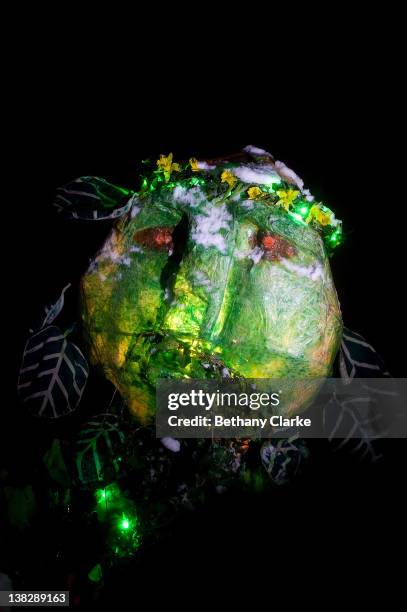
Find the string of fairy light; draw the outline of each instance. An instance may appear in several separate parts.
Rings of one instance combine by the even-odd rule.
[[[143,176],[141,188],[137,195],[141,198],[157,190],[170,190],[180,185],[186,188],[191,187],[199,187],[216,190],[218,194],[222,193],[225,200],[233,196],[234,202],[239,194],[242,199],[247,199],[263,203],[283,210],[297,223],[312,227],[318,231],[322,236],[328,251],[335,249],[343,241],[342,222],[336,218],[332,210],[321,202],[309,201],[300,190],[296,189],[281,177],[270,184],[252,185],[244,183],[234,174],[233,169],[237,164],[229,163],[208,171],[200,167],[199,163],[195,158],[191,158],[188,163],[182,165],[173,161],[173,156],[171,152],[168,156],[162,155],[156,162],[156,168],[149,177]]]

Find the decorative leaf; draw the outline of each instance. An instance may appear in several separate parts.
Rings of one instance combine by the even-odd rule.
[[[50,324],[55,320],[62,310],[64,305],[64,295],[66,291],[72,284],[69,284],[65,287],[64,287],[59,298],[50,308],[46,308],[46,315],[44,320],[41,326],[41,329]]]
[[[54,204],[60,213],[69,218],[97,221],[98,220],[114,219],[124,215],[129,211],[137,199],[137,195],[131,191],[123,188],[112,185],[102,178],[85,176],[77,179],[58,188],[56,198]]]
[[[341,401],[334,395],[328,403],[323,407],[323,427],[327,435],[329,441],[335,445],[335,450],[340,450],[346,447],[352,453],[359,453],[360,459],[368,458],[373,462],[377,461],[381,456],[376,450],[374,441],[384,436],[377,434],[378,420],[381,415],[373,416],[371,409],[372,398],[367,394],[359,397],[354,397],[345,401]]]
[[[32,517],[36,509],[36,502],[32,486],[30,484],[24,488],[17,488],[9,486],[4,486],[4,491],[7,502],[9,520],[11,525],[15,526],[20,529],[23,529],[29,526]]]
[[[298,433],[291,437],[272,440],[264,442],[261,448],[260,453],[262,464],[273,483],[279,485],[286,484],[295,477],[301,468],[302,464],[309,456],[309,451],[305,441],[298,438]]]
[[[74,411],[80,400],[87,381],[89,370],[87,362],[80,350],[57,326],[47,326],[31,336],[25,346],[18,382],[18,391],[23,401],[34,416],[49,418],[58,418]]]
[[[103,577],[103,573],[101,563],[97,563],[88,573],[88,577],[90,581],[97,583],[101,581]]]
[[[118,471],[119,467],[119,459],[117,451],[124,443],[125,437],[119,426],[119,421],[115,414],[108,413],[104,413],[94,417],[92,420],[87,423],[81,431],[77,442],[76,467],[79,480],[85,486],[107,481],[109,477]]]
[[[351,452],[360,454],[361,459],[368,457],[373,463],[381,457],[376,451],[375,440],[384,436],[385,424],[377,421],[384,416],[374,415],[374,410],[369,409],[374,406],[374,389],[366,385],[366,394],[341,402],[335,395],[324,408],[323,415],[323,424],[329,440],[335,444],[336,451],[346,447]],[[390,376],[381,357],[367,341],[359,334],[344,327],[339,357],[339,368],[344,384],[350,384],[353,378],[382,378]],[[376,431],[382,431],[381,435],[376,435]]]
[[[340,372],[341,376],[345,381],[349,381],[353,378],[364,378],[369,377],[378,378],[391,376],[386,369],[382,359],[369,343],[359,334],[348,329],[344,328],[340,351],[339,362]]]
[[[70,476],[64,460],[61,448],[60,440],[54,439],[50,448],[45,454],[43,458],[44,463],[52,480],[66,488],[70,487],[71,481]]]

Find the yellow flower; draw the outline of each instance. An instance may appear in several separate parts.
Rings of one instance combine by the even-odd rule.
[[[195,158],[190,158],[189,163],[191,167],[192,171],[196,172],[200,170],[198,163],[198,160]]]
[[[247,191],[247,193],[249,197],[249,199],[255,199],[262,195],[263,193],[259,187],[250,187]]]
[[[173,154],[171,153],[167,156],[161,155],[159,160],[157,160],[157,165],[159,170],[163,171],[166,181],[168,181],[170,177],[172,172],[176,172],[180,171],[180,167],[178,163],[173,163]]]
[[[289,189],[287,190],[277,190],[277,194],[280,199],[279,200],[276,204],[282,206],[285,210],[289,210],[290,206],[300,193],[298,190]]]
[[[236,183],[238,179],[234,176],[232,172],[228,170],[224,170],[222,173],[221,177],[221,181],[224,182],[228,183],[228,184],[231,189]]]
[[[306,220],[307,224],[308,223],[313,220],[317,221],[320,225],[325,226],[330,224],[331,220],[331,216],[330,212],[326,212],[321,209],[319,205],[313,205],[310,210],[309,214]]]

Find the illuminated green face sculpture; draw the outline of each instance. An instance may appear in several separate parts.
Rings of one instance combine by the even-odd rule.
[[[167,377],[211,378],[237,376],[247,378],[289,377],[295,379],[329,376],[338,347],[342,327],[340,310],[327,256],[327,246],[340,239],[340,224],[329,209],[315,202],[298,177],[283,164],[261,150],[249,146],[245,162],[222,162],[212,165],[192,159],[184,169],[171,161],[173,156],[161,157],[152,178],[134,198],[134,203],[128,215],[118,222],[82,280],[82,313],[93,362],[100,365],[126,401],[131,412],[144,423],[155,413],[155,386],[157,379]],[[300,411],[311,398],[297,387],[288,409],[291,414]]]

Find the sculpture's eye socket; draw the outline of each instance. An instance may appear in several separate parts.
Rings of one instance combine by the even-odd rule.
[[[173,247],[173,232],[174,228],[170,227],[157,227],[153,228],[149,228],[135,232],[133,237],[136,243],[148,248],[161,251],[172,251]]]
[[[270,261],[280,259],[281,257],[288,258],[295,256],[297,254],[295,247],[279,235],[267,232],[262,232],[258,234],[258,243],[264,252],[264,258]]]

